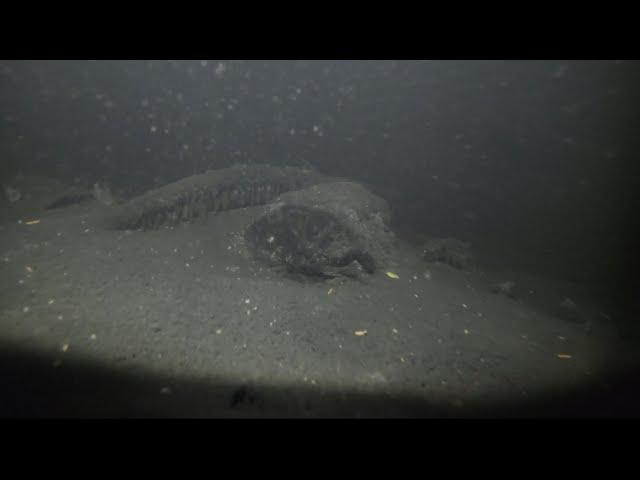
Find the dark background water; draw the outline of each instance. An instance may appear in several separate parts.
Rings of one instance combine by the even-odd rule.
[[[542,267],[564,277],[585,280],[633,293],[636,287],[637,161],[640,125],[639,105],[640,63],[631,61],[151,61],[0,61],[0,147],[2,183],[10,184],[18,172],[72,179],[104,180],[135,193],[196,173],[240,163],[312,166],[323,172],[372,184],[393,203],[397,231],[455,237],[493,245],[497,251],[509,252],[531,268]]]

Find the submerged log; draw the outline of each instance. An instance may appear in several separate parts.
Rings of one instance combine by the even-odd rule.
[[[150,191],[120,206],[116,207],[108,222],[111,227],[116,229],[131,230],[139,229],[146,230],[156,229],[166,225],[172,225],[206,215],[209,212],[218,212],[238,208],[266,204],[282,193],[307,187],[324,182],[335,181],[335,179],[313,171],[292,167],[278,167],[266,165],[244,165],[215,170],[192,176]]]
[[[392,250],[394,237],[388,226],[390,219],[390,210],[385,200],[376,196],[358,184],[350,182],[333,182],[318,185],[280,195],[274,202],[265,208],[265,213],[249,226],[245,234],[246,244],[256,259],[274,267],[283,267],[290,273],[319,278],[330,278],[340,276],[357,277],[365,273],[373,273],[387,263]]]

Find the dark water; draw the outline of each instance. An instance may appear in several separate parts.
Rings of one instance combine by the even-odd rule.
[[[640,131],[640,63],[633,61],[250,61],[244,60],[168,61],[0,61],[0,174],[3,185],[14,185],[16,175],[53,177],[65,181],[103,182],[128,197],[191,175],[237,164],[258,164],[312,167],[325,174],[349,178],[365,184],[392,204],[394,230],[409,242],[419,243],[422,235],[458,238],[484,250],[496,263],[560,279],[579,282],[602,291],[623,310],[636,312],[638,285],[637,227]]]
[[[551,264],[566,275],[619,280],[630,269],[635,247],[630,233],[635,225],[635,190],[637,179],[639,67],[634,61],[211,61],[3,61],[0,79],[2,177],[33,170],[59,176],[99,178],[137,191],[203,171],[239,163],[269,163],[277,165],[311,165],[328,174],[343,176],[376,185],[394,201],[397,222],[404,228],[505,243],[512,250],[552,258]]]

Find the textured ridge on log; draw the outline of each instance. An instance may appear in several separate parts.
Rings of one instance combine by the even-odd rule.
[[[113,215],[109,219],[110,226],[117,229],[136,229],[151,230],[166,225],[173,225],[202,216],[209,212],[218,212],[232,209],[266,204],[285,192],[306,188],[313,185],[337,180],[314,171],[292,167],[279,167],[267,165],[241,165],[207,172],[188,177],[148,192],[116,208]]]

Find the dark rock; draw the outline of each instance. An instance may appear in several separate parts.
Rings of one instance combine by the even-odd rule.
[[[469,243],[452,238],[434,238],[427,241],[423,247],[423,259],[430,262],[447,264],[458,269],[465,269],[469,268],[472,256]]]

